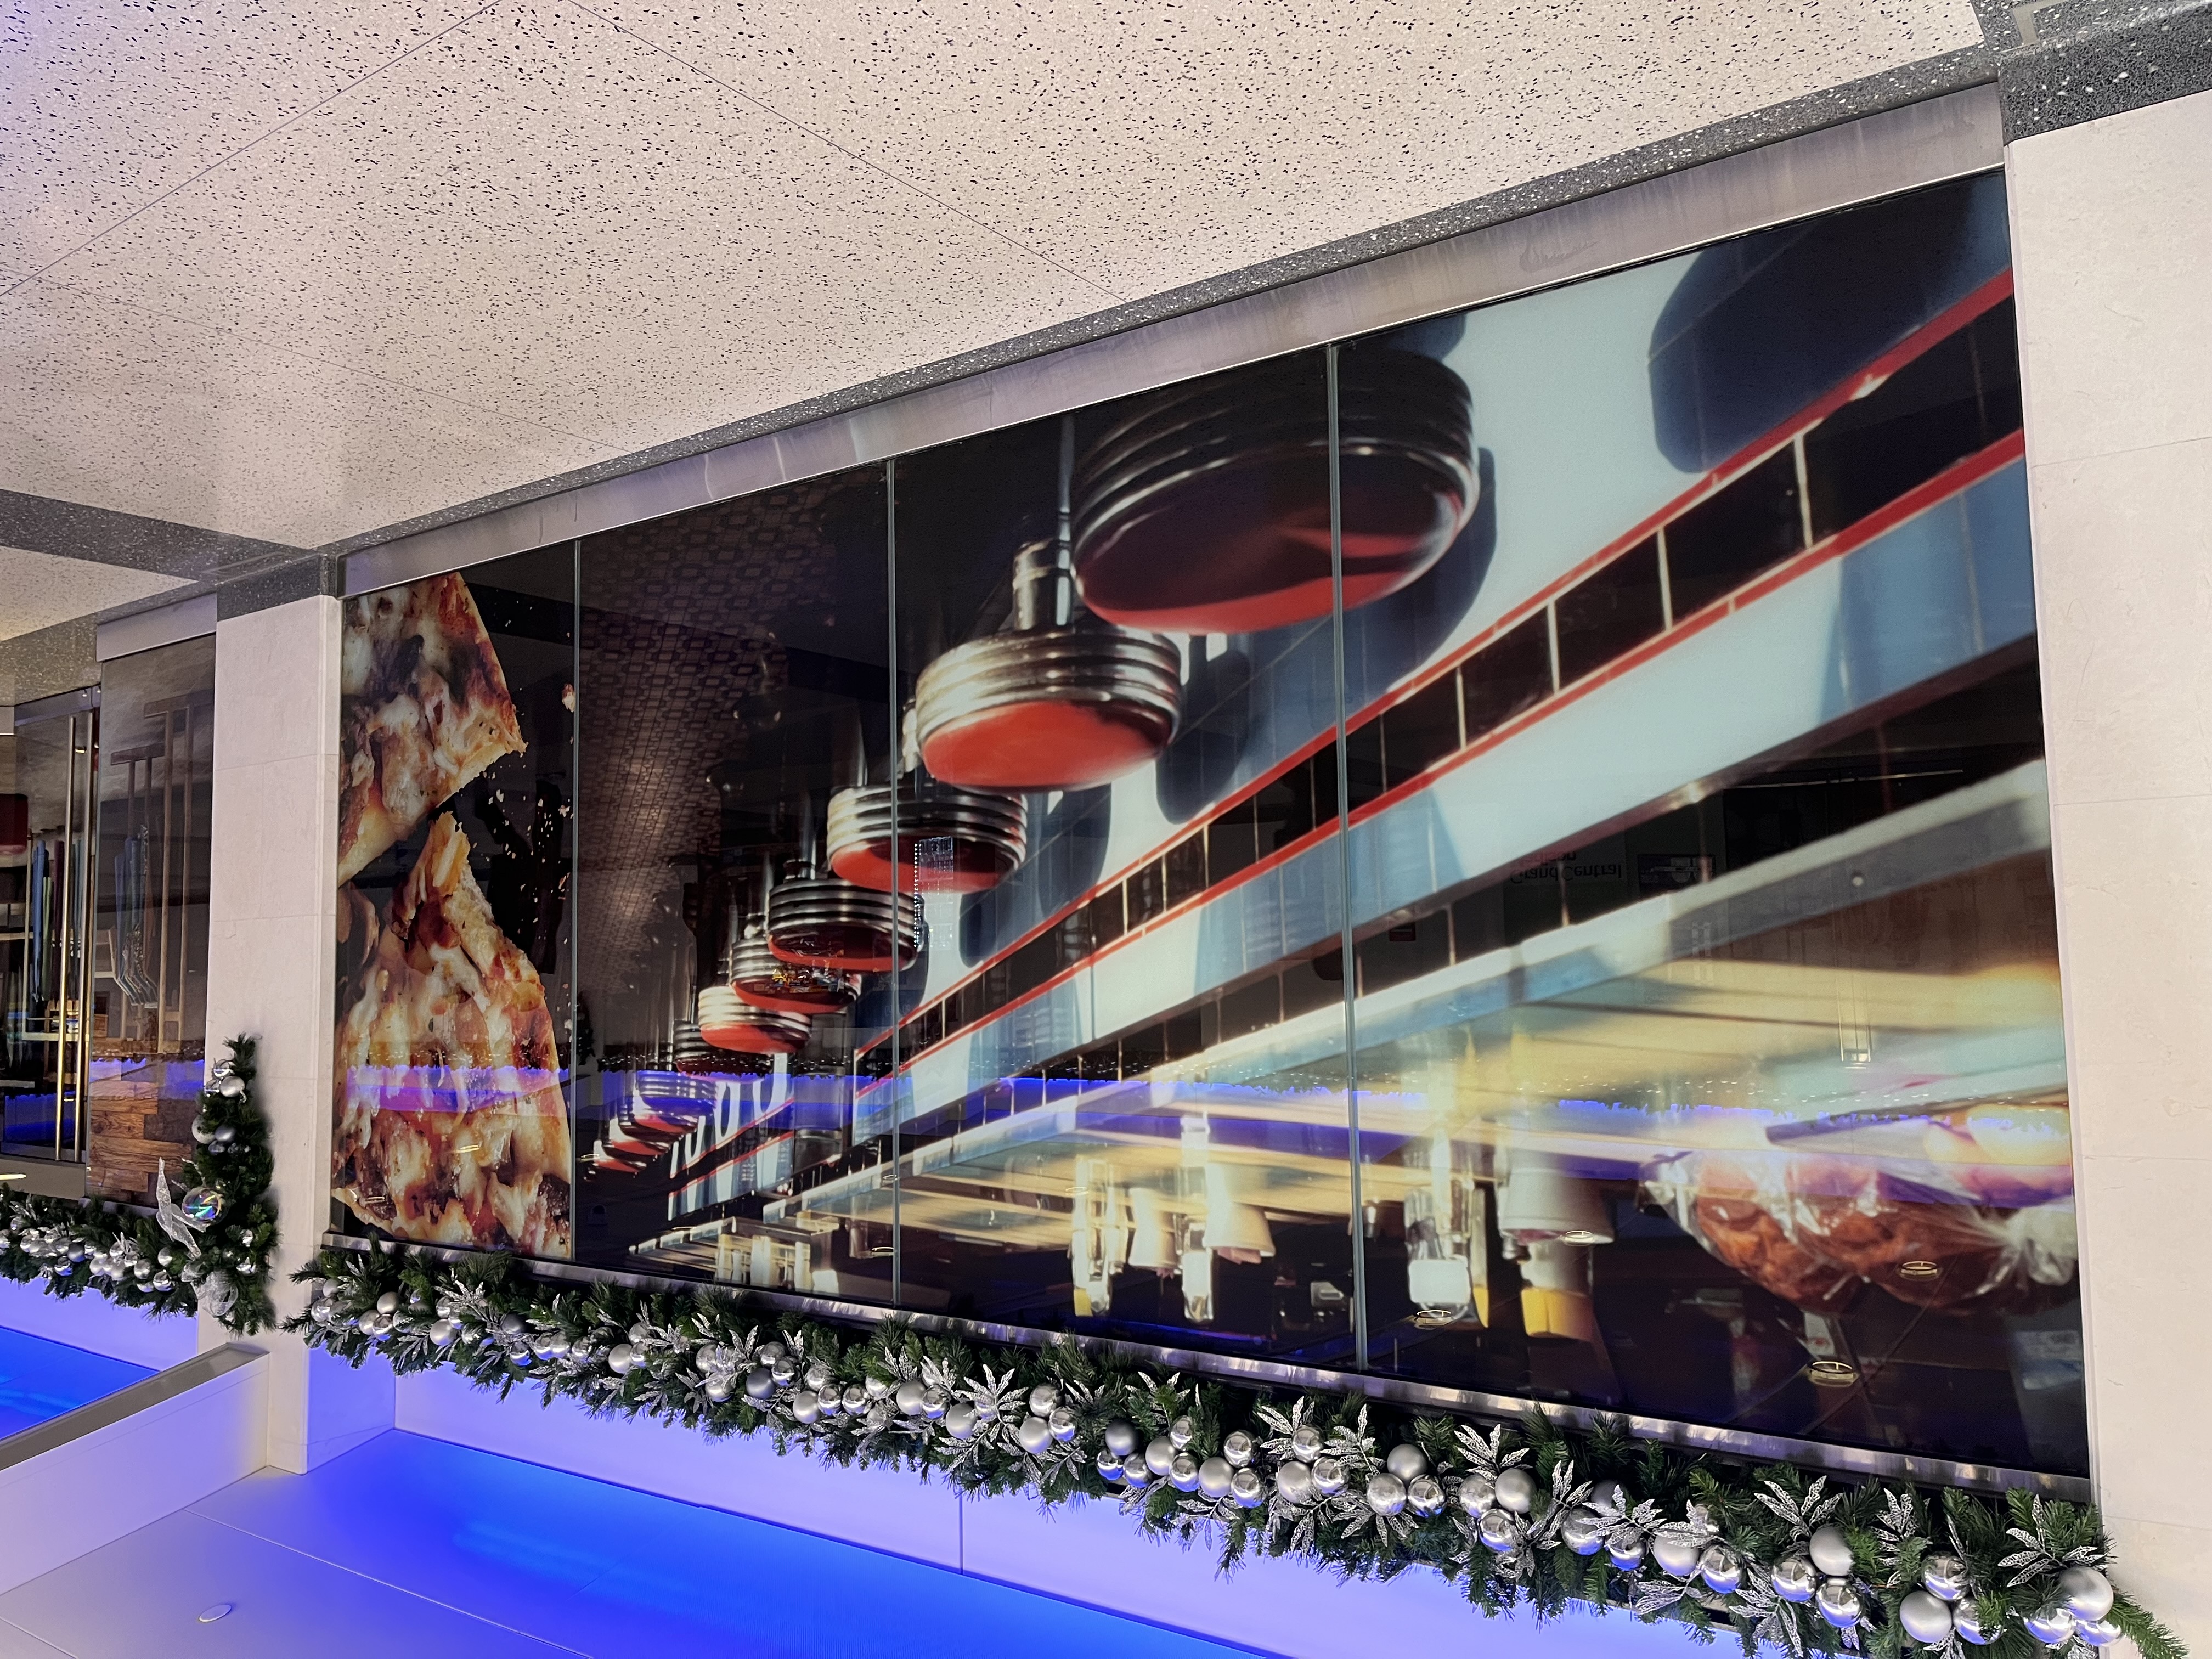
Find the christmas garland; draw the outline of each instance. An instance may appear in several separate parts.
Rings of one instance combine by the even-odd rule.
[[[1249,1554],[1296,1557],[1346,1575],[1389,1577],[1413,1566],[1434,1567],[1489,1614],[1525,1606],[1547,1618],[1575,1601],[1737,1635],[1747,1656],[1768,1644],[1795,1656],[1850,1651],[1896,1659],[1919,1647],[1954,1659],[1985,1646],[1991,1659],[2074,1655],[2128,1636],[2145,1659],[2186,1659],[2180,1642],[2105,1577],[2110,1552],[2094,1508],[2010,1492],[1997,1497],[1881,1480],[1844,1489],[1794,1467],[1686,1455],[1607,1425],[1571,1434],[1539,1416],[1484,1431],[1468,1421],[1389,1411],[1360,1396],[1280,1394],[1157,1372],[1073,1339],[1033,1348],[924,1334],[896,1319],[862,1330],[757,1308],[725,1291],[637,1293],[603,1281],[584,1289],[536,1280],[511,1256],[442,1260],[389,1244],[374,1251],[331,1249],[296,1277],[313,1287],[309,1308],[284,1328],[358,1365],[374,1353],[403,1373],[447,1366],[502,1395],[525,1382],[601,1413],[649,1416],[719,1435],[769,1432],[778,1449],[842,1465],[900,1465],[981,1495],[1028,1491],[1049,1506],[1082,1497],[1116,1504],[1145,1531],[1212,1543],[1224,1570]]]
[[[252,1098],[254,1041],[240,1037],[228,1042],[232,1058],[212,1067],[191,1131],[197,1149],[178,1176],[186,1188],[179,1203],[172,1194],[165,1162],[157,1170],[155,1211],[90,1200],[74,1200],[0,1191],[0,1276],[18,1282],[39,1282],[48,1293],[66,1297],[96,1291],[122,1305],[160,1315],[209,1312],[233,1332],[249,1335],[276,1322],[267,1278],[276,1236],[275,1212],[267,1194],[273,1169],[265,1123]]]

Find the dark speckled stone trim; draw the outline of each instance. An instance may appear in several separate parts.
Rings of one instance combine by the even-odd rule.
[[[1984,47],[1954,52],[1775,106],[1431,213],[1062,323],[1048,329],[756,416],[743,421],[332,543],[320,550],[331,556],[351,552],[793,427],[1349,266],[1849,121],[1992,81],[1994,59]]]
[[[194,580],[216,580],[233,573],[264,569],[308,557],[307,550],[21,492],[0,490],[0,544]]]
[[[2212,0],[2026,0],[2008,6],[2003,0],[1973,0],[1987,40],[1996,58],[2008,142],[2212,89]]]

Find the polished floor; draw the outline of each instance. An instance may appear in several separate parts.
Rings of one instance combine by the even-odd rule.
[[[18,1331],[0,1327],[0,1440],[115,1392],[152,1374],[147,1368]]]
[[[603,1659],[728,1654],[764,1659],[1200,1659],[1236,1651],[1207,1641],[868,1549],[395,1431],[302,1477],[264,1471],[0,1596],[0,1659],[149,1659],[149,1656],[222,1655],[233,1659],[354,1659],[405,1651],[412,1659],[483,1659],[580,1654]]]

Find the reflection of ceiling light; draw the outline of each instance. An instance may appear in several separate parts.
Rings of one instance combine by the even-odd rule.
[[[1898,1271],[1901,1277],[1917,1279],[1928,1279],[1939,1277],[1942,1273],[1942,1267],[1935,1261],[1923,1260],[1910,1260],[1899,1264]]]
[[[926,949],[921,902],[913,895],[881,892],[834,878],[807,878],[786,881],[769,895],[765,928],[771,952],[784,962],[844,972],[884,972],[914,966]]]
[[[1570,1244],[1587,1246],[1609,1243],[1613,1241],[1609,1234],[1595,1231],[1577,1229],[1566,1231],[1559,1235],[1560,1242]]]
[[[21,1171],[0,1171],[0,1182],[21,1182],[27,1179],[27,1173]]]
[[[1858,1380],[1857,1370],[1848,1363],[1832,1359],[1820,1359],[1811,1363],[1805,1370],[1808,1379],[1816,1385],[1831,1388],[1848,1388],[1856,1385]]]
[[[465,1143],[456,1146],[453,1150],[457,1155],[475,1152],[482,1150],[479,1143]]]

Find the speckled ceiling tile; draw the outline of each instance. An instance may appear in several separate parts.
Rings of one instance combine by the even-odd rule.
[[[362,375],[236,334],[201,328],[37,283],[0,303],[0,487],[299,545],[314,545],[351,526],[386,522],[437,502],[510,486],[588,463],[605,452],[574,437]]]
[[[1127,295],[1148,294],[1435,210],[1660,138],[1982,41],[1970,0],[1802,0],[1785,5],[1697,0],[1662,7],[1595,0],[1476,6],[1460,0],[1163,0],[1135,6],[1121,0],[769,0],[737,8],[673,0],[589,0],[604,15],[1028,245]]]
[[[0,13],[0,282],[27,276],[278,125],[382,67],[476,9],[480,0],[3,0]]]
[[[560,3],[502,3],[173,195],[56,268],[50,280],[179,318],[224,325],[362,371],[629,449],[1098,308],[1114,298],[579,9]]]
[[[10,639],[76,618],[191,584],[183,579],[0,545],[0,593],[7,597],[0,607],[0,640]]]

